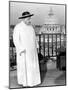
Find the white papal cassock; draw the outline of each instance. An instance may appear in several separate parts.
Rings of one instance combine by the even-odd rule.
[[[13,40],[16,48],[17,58],[17,74],[18,84],[22,84],[24,86],[33,86],[41,83],[40,77],[39,64],[37,52],[36,39],[35,33],[33,27],[29,25],[29,26],[23,23],[23,21],[17,25],[16,26],[14,29],[13,36]],[[20,57],[20,52],[24,50],[26,50],[26,53],[22,53],[22,54]]]

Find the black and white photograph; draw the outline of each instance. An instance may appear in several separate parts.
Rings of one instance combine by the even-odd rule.
[[[66,86],[66,48],[66,11],[66,4],[48,3],[31,2],[17,1],[9,1],[9,88],[12,89],[30,88],[45,87],[51,87],[62,86]]]

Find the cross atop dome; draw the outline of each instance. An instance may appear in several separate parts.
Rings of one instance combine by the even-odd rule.
[[[50,17],[54,15],[52,7],[50,7],[50,10],[48,14]]]

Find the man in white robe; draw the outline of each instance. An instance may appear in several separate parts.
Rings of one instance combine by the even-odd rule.
[[[22,17],[20,17],[18,18],[23,20],[18,24],[15,26],[13,34],[13,41],[15,45],[16,49],[17,57],[17,76],[18,84],[20,84],[24,86],[35,86],[41,83],[40,75],[39,64],[37,50],[36,39],[35,32],[33,28],[30,24],[31,15],[32,16],[34,15],[29,13],[29,12],[24,12],[23,14],[22,12]]]

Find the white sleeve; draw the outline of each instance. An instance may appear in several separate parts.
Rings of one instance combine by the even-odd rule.
[[[20,53],[22,50],[23,52],[25,48],[21,45],[20,37],[20,33],[18,28],[15,27],[13,33],[13,41],[16,48],[16,51]]]
[[[35,38],[36,47],[39,48],[39,47],[36,35],[35,31],[33,29],[33,33]]]

